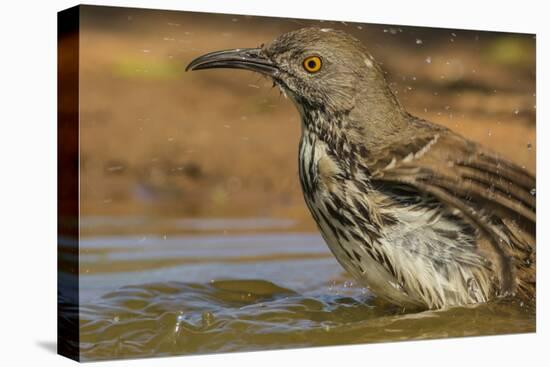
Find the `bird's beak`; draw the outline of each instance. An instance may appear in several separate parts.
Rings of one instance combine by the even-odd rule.
[[[270,76],[276,76],[279,70],[276,65],[263,55],[260,48],[246,48],[244,49],[235,49],[212,52],[201,56],[195,59],[186,67],[186,71],[216,68],[232,68],[249,70],[261,73]]]

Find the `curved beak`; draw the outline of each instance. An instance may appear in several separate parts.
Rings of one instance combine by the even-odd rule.
[[[258,72],[270,76],[275,76],[279,70],[276,65],[263,55],[260,48],[245,48],[243,49],[235,49],[212,52],[201,56],[193,60],[185,69],[187,71],[216,68],[228,68],[243,69]]]

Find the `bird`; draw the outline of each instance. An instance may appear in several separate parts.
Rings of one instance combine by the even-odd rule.
[[[342,30],[309,27],[290,31],[257,48],[241,48],[211,52],[196,58],[188,64],[185,71],[218,68],[242,69],[259,73],[269,78],[295,105],[301,117],[301,136],[299,145],[298,172],[305,202],[324,240],[341,266],[378,298],[407,309],[445,309],[508,299],[536,302],[536,177],[524,169],[485,147],[460,135],[445,127],[408,113],[391,90],[383,70],[361,41]]]

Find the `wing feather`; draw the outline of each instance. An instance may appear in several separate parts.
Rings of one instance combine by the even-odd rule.
[[[522,279],[523,274],[534,274],[534,244],[536,220],[536,199],[533,194],[536,183],[535,177],[516,165],[447,129],[426,123],[421,123],[405,144],[401,143],[391,144],[378,148],[377,154],[370,155],[380,159],[365,158],[365,163],[371,173],[371,179],[374,185],[390,187],[394,185],[408,185],[419,192],[431,195],[452,209],[460,211],[464,217],[484,233],[498,258],[501,277],[501,288],[503,292],[514,291],[516,274]],[[519,290],[524,289],[532,281],[519,279]],[[520,237],[522,232],[533,238],[533,243]],[[532,266],[524,266],[532,261]]]
[[[497,211],[506,217],[519,218],[528,226],[533,227],[536,221],[536,198],[533,191],[536,184],[535,178],[529,173],[519,167],[467,140],[447,130],[437,130],[426,136],[422,135],[404,146],[387,147],[384,153],[386,160],[371,161],[366,163],[374,180],[401,182],[404,177],[410,186],[422,183],[424,187],[438,187],[460,198],[469,207]],[[389,165],[385,163],[387,159],[393,162]]]

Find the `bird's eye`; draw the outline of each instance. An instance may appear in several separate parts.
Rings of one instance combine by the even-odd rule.
[[[318,72],[321,68],[321,58],[317,56],[308,56],[310,57],[306,57],[303,61],[303,66],[306,71],[310,73],[314,73]]]

